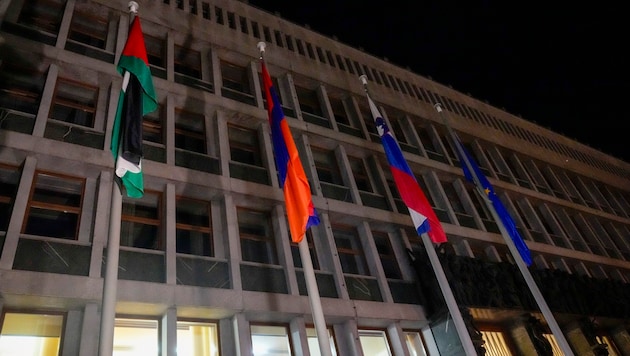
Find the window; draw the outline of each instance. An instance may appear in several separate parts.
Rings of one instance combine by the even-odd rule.
[[[362,103],[359,106],[361,116],[366,126],[369,136],[370,141],[380,143],[381,141],[380,137],[377,130],[374,120],[374,118],[367,104]]]
[[[317,336],[316,329],[312,327],[307,327],[306,330],[307,339],[309,350],[311,355],[315,356],[317,355],[321,355],[321,351],[319,345],[319,340]],[[328,336],[328,340],[330,344],[331,351],[331,355],[336,356],[337,354],[336,345],[335,340],[333,336],[333,331],[331,328],[327,328]]]
[[[174,69],[175,73],[181,76],[185,76],[197,79],[202,79],[201,62],[201,55],[199,51],[184,47],[179,45],[175,45],[174,62]],[[176,80],[177,82],[177,75]]]
[[[356,229],[351,227],[334,226],[333,229],[333,233],[337,250],[343,273],[361,275],[370,275],[367,266],[367,262],[365,258],[358,233]]]
[[[347,106],[345,101],[343,99],[334,97],[330,97],[329,99],[332,111],[339,131],[353,136],[363,138],[363,135],[359,125],[357,124],[356,115],[350,100],[348,101]],[[348,107],[348,110],[345,108]]]
[[[263,33],[265,41],[266,42],[272,43],[271,32],[268,26],[263,26]]]
[[[221,70],[223,82],[222,94],[224,97],[239,101],[251,105],[255,105],[255,99],[252,93],[248,71],[248,67],[242,67],[235,64],[224,61],[221,61]]]
[[[282,34],[280,31],[276,30],[272,31],[274,32],[275,42],[278,46],[278,47],[282,48],[284,47],[283,43]]]
[[[190,321],[177,321],[177,356],[218,356],[220,351],[218,335],[218,325],[214,323]]]
[[[98,94],[98,88],[90,85],[63,78],[58,78],[49,115],[49,118],[68,123],[93,128],[94,124],[96,109],[96,105]]]
[[[142,128],[143,136],[143,158],[159,162],[166,162],[165,145],[164,132],[163,127],[164,107],[160,104],[156,110],[144,116]]]
[[[364,354],[367,355],[375,355],[390,356],[392,355],[389,344],[389,341],[386,334],[384,330],[362,330],[358,330],[360,344]]]
[[[254,21],[251,22],[252,29],[252,33],[254,37],[260,39],[260,31],[258,23]]]
[[[530,177],[531,177],[536,189],[540,192],[546,194],[551,194],[551,189],[547,185],[547,183],[541,173],[538,167],[534,161],[530,160],[524,160],[523,163]]]
[[[206,2],[202,2],[201,5],[201,15],[204,19],[209,20],[211,19],[210,10],[210,4]]]
[[[448,163],[448,160],[442,150],[437,139],[434,134],[431,130],[431,126],[421,124],[419,120],[414,122],[414,126],[418,135],[422,145],[426,153],[428,158],[434,160],[449,164]]]
[[[165,79],[166,79],[166,42],[165,38],[154,37],[150,35],[144,34],[145,45],[148,59],[151,70],[152,75]]]
[[[71,40],[88,46],[104,50],[107,44],[107,38],[109,30],[109,12],[107,8],[91,3],[78,3],[75,7],[70,26],[68,37]],[[71,47],[70,50],[76,49]]]
[[[175,118],[175,148],[203,154],[207,152],[206,144],[205,125],[205,118],[203,115],[180,109],[177,108]]]
[[[388,115],[389,118],[390,128],[394,134],[399,145],[402,150],[411,153],[418,155],[421,155],[420,149],[413,143],[412,136],[414,130],[405,125],[406,121],[405,115],[404,117],[402,113],[392,114]],[[389,112],[392,110],[388,110],[388,114]]]
[[[113,38],[108,40],[108,36],[115,34],[117,24],[113,20],[115,17],[110,9],[93,3],[87,3],[83,2],[75,5],[74,11],[70,25],[68,36],[68,40],[65,45],[67,50],[94,58],[100,60],[113,63],[115,58],[114,51],[114,43]]]
[[[381,190],[382,185],[374,181],[364,159],[350,156],[348,158],[351,170],[363,205],[385,210],[389,210],[389,205],[384,194]]]
[[[384,272],[386,277],[392,279],[402,279],[402,275],[399,267],[398,262],[393,250],[388,234],[384,232],[374,231],[373,236],[374,240]]]
[[[44,351],[48,355],[58,355],[60,350],[61,340],[65,322],[65,315],[60,313],[37,313],[17,312],[5,311],[2,316],[2,324],[0,327],[0,355],[44,355]]]
[[[0,231],[7,231],[16,194],[20,178],[20,173],[19,168],[7,165],[0,164]]]
[[[269,184],[269,178],[264,164],[257,130],[231,124],[228,124],[228,131],[230,150],[230,176],[236,178],[264,184]]]
[[[510,154],[505,161],[506,164],[511,172],[513,173],[517,183],[519,186],[527,188],[532,189],[532,185],[529,177],[518,157],[514,154]]]
[[[31,134],[33,129],[35,119],[39,106],[46,76],[46,75],[32,68],[24,67],[16,58],[14,63],[11,59],[4,59],[0,64],[0,129],[5,129],[24,133]]]
[[[178,197],[176,203],[176,252],[201,256],[214,256],[211,216],[211,206],[209,202],[188,198]]]
[[[421,333],[417,331],[405,331],[405,340],[411,356],[427,356],[427,351],[425,347],[423,338]]]
[[[243,208],[237,208],[237,215],[241,246],[242,261],[247,261],[268,264],[278,264],[278,259],[274,237],[274,233],[271,224],[271,215],[269,212],[254,210]]]
[[[162,215],[161,200],[161,194],[144,190],[146,191],[142,198],[129,198],[123,195],[123,201],[121,219],[121,246],[135,247],[144,249],[163,250],[163,243],[161,233],[161,219]]]
[[[470,197],[475,208],[481,219],[483,224],[488,232],[497,233],[501,233],[485,202],[486,197],[481,197],[480,195],[472,185],[467,185],[467,191]]]
[[[224,24],[223,9],[219,7],[215,6],[215,15],[217,24],[223,25]]]
[[[120,351],[124,350],[126,355],[159,355],[159,336],[158,321],[149,319],[115,318],[113,348],[115,356]]]
[[[250,325],[252,348],[253,355],[267,355],[271,354],[280,355],[293,355],[292,348],[289,337],[288,326],[270,325]]]
[[[502,331],[486,330],[482,330],[481,335],[484,342],[484,348],[489,351],[493,354],[502,355],[508,355],[512,354],[509,347],[504,334]]]
[[[304,121],[324,127],[330,128],[329,120],[326,118],[322,109],[322,105],[318,94],[317,89],[310,89],[295,85],[295,88]]]
[[[235,15],[233,12],[227,11],[227,20],[229,28],[234,29],[236,29],[236,24]]]
[[[210,155],[207,138],[205,119],[204,115],[181,109],[175,109],[175,165],[209,173],[218,174],[220,170],[218,159]]]
[[[247,24],[247,20],[245,17],[239,16],[239,22],[240,28],[242,33],[247,34],[249,33],[249,30]]]
[[[447,182],[443,182],[442,186],[449,202],[458,220],[460,225],[463,226],[478,229],[477,225],[473,217],[466,209],[463,199],[459,194],[456,189],[453,183]]]
[[[305,236],[310,253],[309,253],[314,270],[318,270],[320,269],[318,260],[315,248],[313,241],[313,233],[311,229],[307,229]],[[291,249],[294,266],[297,268],[303,268],[302,259],[299,249],[298,244],[291,242]]]
[[[22,233],[43,236],[74,240],[78,239],[78,232],[85,181],[84,179],[37,171],[35,175],[28,203],[25,222],[22,228]]]
[[[17,22],[21,25],[25,26],[35,31],[24,31],[17,27],[14,32],[18,34],[50,45],[54,45],[56,40],[56,36],[60,28],[61,22],[63,15],[66,1],[58,0],[26,0],[19,15]]]
[[[349,188],[345,186],[334,151],[312,147],[312,150],[314,162],[324,197],[346,201],[352,201],[350,194]]]

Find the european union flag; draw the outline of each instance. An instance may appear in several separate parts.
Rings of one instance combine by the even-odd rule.
[[[481,188],[493,206],[498,216],[511,238],[525,263],[530,266],[532,262],[530,251],[517,230],[516,225],[509,213],[494,191],[493,187],[484,175],[472,157],[455,135],[454,136],[455,143],[459,148],[457,151],[462,167],[466,179],[476,184],[475,176],[481,186]],[[469,167],[473,169],[471,173]]]

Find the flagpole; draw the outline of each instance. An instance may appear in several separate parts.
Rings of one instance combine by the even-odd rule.
[[[424,233],[420,235],[425,247],[430,262],[432,266],[452,319],[459,336],[462,343],[462,346],[467,355],[477,355],[477,352],[471,337],[453,293],[434,247],[427,233]]]
[[[482,185],[480,182],[479,177],[475,174],[472,166],[466,155],[459,144],[455,133],[450,126],[444,114],[440,102],[433,105],[442,118],[457,151],[464,162],[474,181],[477,193],[480,195],[491,213],[512,255],[514,260],[547,322],[558,344],[565,356],[569,356],[574,355],[563,333],[551,311],[525,263],[496,210],[493,204],[481,190]]]
[[[420,235],[423,242],[430,261],[446,303],[466,355],[477,355],[476,349],[473,343],[469,332],[456,301],[436,252],[432,241],[427,233],[421,233]],[[367,76],[362,74],[359,78],[363,85],[364,90],[371,104],[371,100],[367,87]],[[408,207],[410,215],[413,220],[413,214],[410,208]]]
[[[322,356],[332,356],[331,345],[328,332],[325,321],[319,293],[313,266],[306,236],[303,235],[298,245],[309,300],[314,324],[315,326],[320,352]],[[260,54],[260,60],[263,61],[263,55],[266,47],[266,43],[261,41],[257,44]],[[272,103],[268,101],[267,106],[271,107]]]
[[[122,205],[122,194],[121,187],[117,184],[115,174],[112,181],[110,213],[109,234],[107,249],[106,266],[103,287],[103,292],[101,314],[101,323],[99,343],[99,356],[111,356],[113,353],[113,345],[115,322],[115,310],[117,295],[117,288],[119,257],[120,236]],[[138,3],[134,1],[130,1],[128,5],[130,16],[130,23],[134,19],[139,7]],[[125,76],[129,76],[129,72],[125,72]]]

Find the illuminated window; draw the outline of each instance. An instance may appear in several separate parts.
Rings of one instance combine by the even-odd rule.
[[[310,353],[312,356],[316,356],[321,355],[321,351],[319,346],[319,342],[315,328],[306,328],[307,340]],[[328,340],[330,344],[331,352],[332,356],[337,356],[336,345],[335,340],[333,336],[333,332],[331,328],[327,328],[328,336]]]
[[[0,355],[29,355],[54,356],[59,354],[65,315],[52,313],[45,314],[6,312],[2,316],[2,324],[0,328]]]
[[[405,331],[405,336],[406,344],[409,350],[411,356],[426,356],[427,354],[426,348],[425,348],[422,336],[420,332],[412,331]]]
[[[360,343],[364,354],[367,355],[376,355],[383,356],[392,355],[389,344],[388,339],[385,332],[381,330],[358,330]]]
[[[158,320],[144,319],[115,318],[113,349],[113,356],[134,356],[155,355],[159,355],[159,345]]]
[[[259,325],[250,325],[253,355],[276,355],[281,356],[285,355],[287,356],[292,355],[291,346],[288,335],[288,328],[285,326]]]
[[[178,321],[177,324],[177,356],[219,356],[218,325],[213,323]]]

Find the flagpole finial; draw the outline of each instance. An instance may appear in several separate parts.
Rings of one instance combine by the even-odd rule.
[[[364,86],[367,85],[367,76],[364,74],[359,77],[359,78]]]
[[[135,1],[130,1],[128,4],[129,12],[135,14],[137,14],[139,6],[139,4]]]
[[[261,41],[257,43],[257,47],[260,52],[261,58],[262,60],[262,56],[265,51],[266,45],[266,43],[262,41]]]
[[[441,113],[443,111],[441,103],[437,103],[433,105],[435,106],[434,107],[438,113]]]

